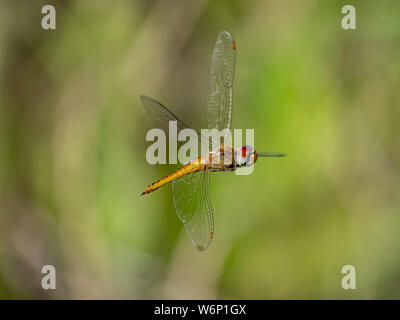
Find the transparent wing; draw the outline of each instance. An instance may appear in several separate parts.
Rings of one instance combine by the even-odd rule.
[[[218,36],[214,49],[212,57],[209,79],[210,82],[207,103],[207,120],[208,128],[211,129],[215,128],[220,131],[225,128],[230,129],[231,127],[232,115],[232,89],[235,69],[236,51],[236,45],[228,31],[222,31]]]
[[[205,250],[209,245],[213,237],[214,231],[214,222],[212,208],[209,195],[209,171],[205,170],[186,175],[178,179],[174,180],[172,184],[174,205],[178,216],[184,225],[185,229],[193,244],[200,251]]]
[[[159,128],[163,130],[168,134],[169,132],[169,121],[177,121],[177,126],[178,132],[183,129],[191,128],[184,123],[175,115],[163,105],[159,102],[152,98],[143,95],[140,96],[143,105],[150,116]],[[197,134],[195,138],[198,138]]]
[[[183,129],[192,129],[182,121],[175,115],[166,107],[159,102],[154,99],[144,95],[141,95],[140,98],[145,109],[157,126],[157,127],[161,129],[169,136],[169,121],[177,121],[177,128],[178,132]],[[214,145],[209,141],[208,137],[201,136],[199,132],[194,130],[191,136],[200,141],[209,144],[213,148],[218,147]]]

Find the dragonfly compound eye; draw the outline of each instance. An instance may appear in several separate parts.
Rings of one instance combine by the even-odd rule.
[[[251,147],[246,145],[246,146],[241,147],[236,154],[236,159],[237,165],[242,166],[246,166],[251,165],[251,161],[252,149]]]

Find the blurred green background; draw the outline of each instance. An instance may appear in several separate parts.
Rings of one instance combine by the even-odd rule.
[[[400,298],[400,86],[400,3],[394,0],[322,1],[157,0],[151,1],[2,1],[0,8],[0,298],[89,298],[158,299],[221,298],[259,299],[280,298],[308,299]],[[169,165],[149,165],[145,159],[147,131],[155,126],[140,103],[139,94],[146,94],[159,100],[194,127],[200,127],[199,118],[204,117],[210,59],[217,35],[222,30],[230,31],[237,43],[237,68],[234,87],[233,128],[255,128],[256,150],[286,152],[287,158],[259,160],[252,175],[239,177],[233,173],[214,173],[211,177],[211,197],[215,214],[215,238],[207,251],[199,252],[194,249],[174,211],[170,185],[146,197],[139,197],[145,186],[177,168]],[[57,30],[44,31],[41,27],[41,7],[53,3],[57,11]],[[47,264],[55,265],[57,273],[57,290],[41,289],[41,267]],[[341,8],[346,4],[353,4],[357,11],[357,30],[343,30]],[[355,265],[357,290],[343,290],[341,268],[348,264]]]

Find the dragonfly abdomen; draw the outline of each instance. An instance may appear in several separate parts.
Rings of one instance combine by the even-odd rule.
[[[152,192],[168,183],[185,175],[205,169],[205,165],[201,160],[201,158],[199,158],[168,175],[153,183],[149,185],[148,185],[141,195],[147,194]]]

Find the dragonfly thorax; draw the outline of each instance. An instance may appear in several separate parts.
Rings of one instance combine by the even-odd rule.
[[[232,171],[236,169],[235,156],[234,148],[229,145],[223,144],[209,154],[206,161],[206,165],[210,171]]]

